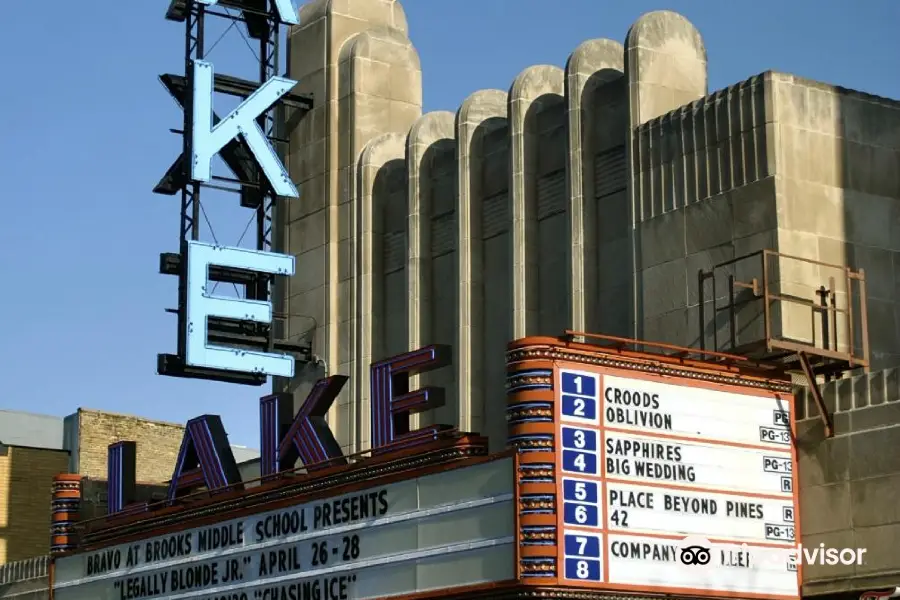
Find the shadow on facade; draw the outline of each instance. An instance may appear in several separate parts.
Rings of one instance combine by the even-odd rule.
[[[632,229],[629,206],[628,185],[630,170],[627,163],[626,143],[629,138],[626,96],[627,91],[626,80],[621,71],[614,69],[601,69],[590,76],[583,87],[580,102],[582,109],[582,152],[581,156],[583,205],[585,296],[585,327],[587,331],[625,337],[635,337],[637,327],[634,300],[636,292],[640,295],[642,283],[635,271],[635,251],[629,233]]]
[[[456,333],[461,325],[459,306],[460,292],[458,205],[458,176],[457,143],[455,137],[432,140],[418,160],[418,205],[419,218],[416,222],[418,241],[411,239],[413,222],[408,232],[410,249],[417,246],[420,260],[418,271],[410,271],[410,284],[417,284],[419,298],[413,299],[411,290],[409,312],[412,319],[418,318],[418,331],[410,331],[411,348],[434,344],[442,344],[457,348]],[[447,403],[420,417],[419,426],[441,423],[454,422],[459,412],[457,379],[453,369],[447,368],[424,373],[419,376],[419,385],[445,388]],[[416,209],[410,204],[408,213]],[[408,192],[407,201],[412,200]]]
[[[808,250],[822,262],[865,272],[866,315],[871,367],[870,373],[854,372],[853,376],[820,383],[821,394],[834,422],[835,436],[827,439],[819,412],[806,386],[797,388],[797,443],[803,540],[805,546],[866,548],[863,565],[823,566],[815,563],[804,567],[804,596],[843,593],[895,586],[897,577],[896,542],[900,533],[895,497],[900,478],[900,457],[894,452],[900,432],[900,336],[898,314],[900,260],[900,102],[796,78],[789,88],[798,123],[784,123],[785,146],[787,198],[795,220],[818,227],[814,236],[817,247]],[[848,288],[841,280],[843,269],[821,268],[816,281],[833,290],[837,306],[853,306],[856,317],[851,338],[846,322],[837,324],[839,349],[861,354],[863,347],[863,328],[859,313],[861,297],[858,285]]]
[[[843,229],[844,263],[851,269],[865,271],[866,293],[866,314],[869,348],[872,371],[900,365],[900,102],[841,88],[833,88],[837,101],[835,119],[839,137],[837,144],[840,179],[836,182],[843,212]],[[863,350],[862,327],[856,326],[853,332],[853,348],[856,354]],[[860,291],[858,286],[852,286],[849,297],[856,314],[860,314]],[[824,93],[812,84],[809,90],[811,98]]]
[[[372,188],[371,223],[371,259],[364,256],[367,232],[361,230],[357,235],[361,242],[356,259],[364,271],[370,259],[372,277],[371,288],[372,333],[370,342],[372,359],[376,360],[408,351],[407,345],[409,326],[406,316],[409,302],[407,279],[407,250],[409,246],[408,225],[407,171],[405,159],[391,159],[378,169]],[[358,227],[364,225],[361,219],[357,218]],[[359,205],[358,211],[366,209]]]
[[[515,228],[516,219],[524,219],[524,249],[512,248],[513,256],[524,261],[525,277],[524,296],[525,326],[523,331],[514,332],[513,337],[524,335],[559,335],[567,328],[571,287],[569,272],[571,245],[564,242],[569,239],[566,213],[570,209],[566,192],[566,105],[564,96],[556,93],[542,93],[531,103],[524,116],[522,148],[524,161],[522,174],[511,173],[512,182],[520,178],[523,188],[524,214],[516,214],[517,207],[513,206],[512,224]],[[517,270],[513,277],[520,276]]]
[[[482,416],[480,427],[474,427],[494,440],[493,431],[499,431],[506,417],[505,406],[503,402],[491,402],[490,398],[505,398],[505,361],[499,358],[505,355],[507,341],[511,338],[510,308],[512,304],[511,236],[511,219],[509,193],[510,170],[509,165],[510,148],[509,125],[505,105],[502,116],[489,116],[479,123],[472,133],[469,149],[469,222],[471,273],[468,306],[461,307],[460,313],[467,316],[471,328],[468,371],[471,379],[471,412]]]

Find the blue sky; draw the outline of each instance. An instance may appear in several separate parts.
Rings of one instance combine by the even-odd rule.
[[[0,223],[0,281],[5,289],[2,305],[4,325],[0,342],[0,408],[64,415],[82,407],[119,411],[177,423],[203,413],[221,414],[233,443],[257,447],[258,388],[168,378],[155,375],[156,353],[175,351],[175,318],[163,311],[175,304],[175,279],[157,274],[158,253],[178,250],[178,199],[151,194],[151,189],[177,155],[180,141],[167,130],[180,125],[181,113],[156,79],[163,72],[182,72],[183,27],[163,19],[168,0],[121,0],[117,2],[70,2],[51,0],[52,13],[38,15],[30,2],[10,2],[0,29],[0,55],[7,88],[0,115],[5,141],[0,156],[5,208]],[[523,0],[405,0],[411,35],[423,67],[425,110],[455,110],[466,96],[478,88],[507,88],[519,71],[533,64],[564,65],[568,54],[587,38],[606,37],[623,41],[629,25],[643,12],[665,8],[682,13],[699,28],[708,49],[711,91],[771,68],[888,97],[900,98],[899,41],[900,3],[895,0],[828,1],[814,0],[693,1]],[[235,244],[250,217],[230,195],[210,199],[210,217],[220,243]],[[208,56],[219,71],[246,77],[252,55],[234,30]]]

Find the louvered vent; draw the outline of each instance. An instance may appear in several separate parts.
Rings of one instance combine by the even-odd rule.
[[[455,234],[455,211],[439,215],[431,219],[431,253],[432,257],[437,257],[452,252],[455,246],[454,242]]]
[[[484,199],[482,207],[482,216],[483,238],[486,239],[505,233],[508,229],[508,192],[503,192]]]
[[[539,178],[537,184],[537,202],[538,220],[542,220],[565,211],[566,205],[566,192],[565,169],[560,169]]]
[[[625,146],[623,145],[597,154],[594,160],[595,195],[597,199],[617,193],[626,189],[628,172],[626,162]]]
[[[383,241],[383,249],[384,273],[387,274],[404,269],[406,258],[406,237],[404,231],[398,231],[384,234]]]

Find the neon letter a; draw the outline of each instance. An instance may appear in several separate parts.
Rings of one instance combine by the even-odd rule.
[[[172,504],[177,498],[203,487],[214,493],[242,488],[241,479],[227,436],[219,416],[215,415],[202,415],[188,421],[168,491],[168,501]]]

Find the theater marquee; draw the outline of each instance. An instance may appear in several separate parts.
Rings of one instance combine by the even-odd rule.
[[[316,499],[232,520],[184,530],[59,559],[55,563],[54,600],[110,600],[253,599],[367,599],[454,588],[514,579],[515,555],[513,458],[507,457],[476,465],[453,469],[331,497]]]
[[[800,578],[796,564],[786,557],[799,541],[793,425],[793,400],[788,381],[767,381],[758,375],[747,376],[738,368],[671,359],[635,352],[592,350],[590,345],[537,337],[511,343],[509,368],[511,443],[523,450],[521,472],[532,475],[522,489],[523,506],[540,498],[556,507],[550,522],[542,515],[522,515],[523,530],[533,530],[535,538],[552,523],[556,542],[542,547],[536,543],[521,567],[536,580],[542,576],[566,587],[639,593],[756,598],[799,598]],[[699,541],[710,551],[707,565],[693,564],[681,550]],[[784,561],[771,561],[772,549],[783,549]]]
[[[560,363],[555,370],[560,448],[557,453],[563,503],[558,519],[564,536],[561,549],[564,579],[568,582],[600,582],[650,588],[701,588],[715,593],[732,592],[792,596],[798,594],[798,577],[794,565],[754,564],[752,547],[764,552],[771,545],[795,549],[795,511],[790,404],[786,399],[670,378]],[[713,571],[681,560],[681,540],[689,536],[733,544],[731,549],[711,552],[710,567],[719,566]],[[749,558],[738,554],[742,542],[751,548]]]

